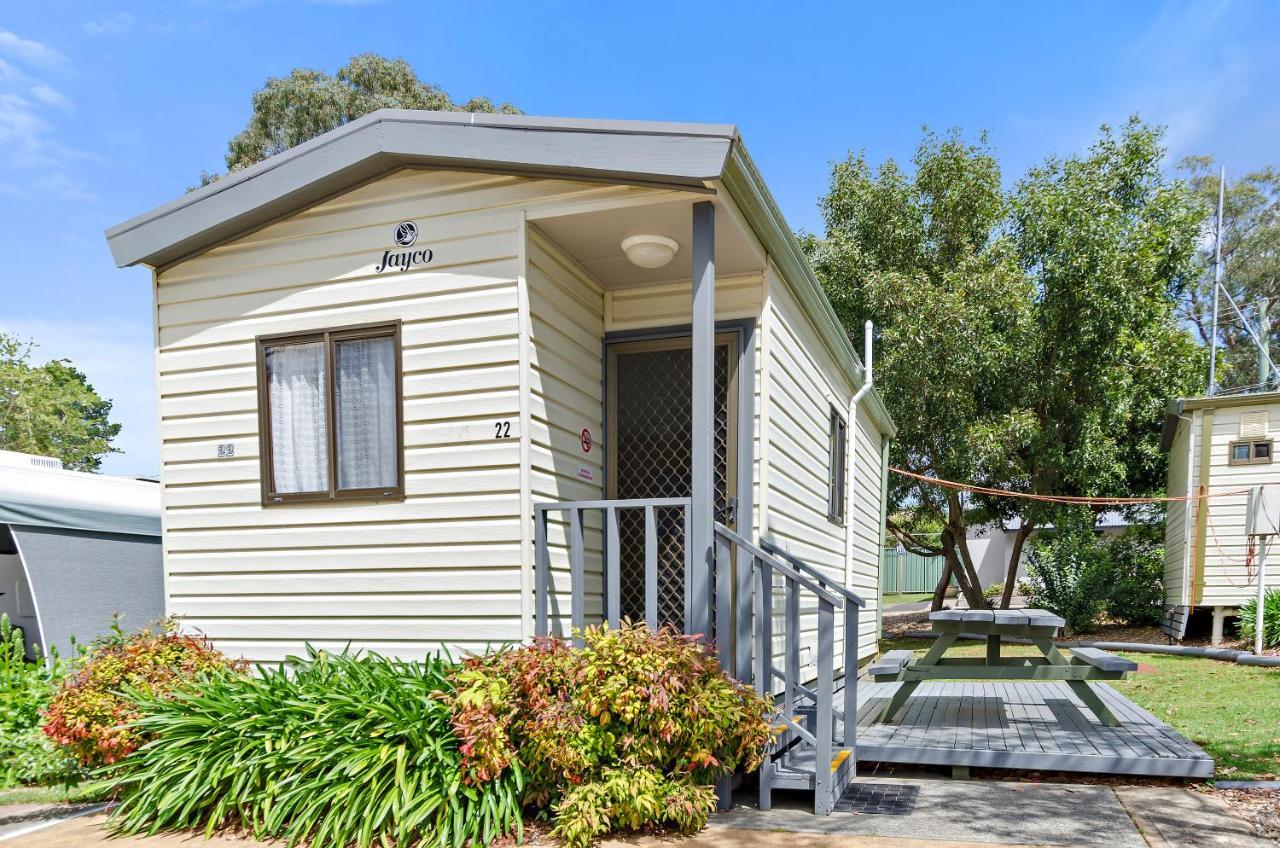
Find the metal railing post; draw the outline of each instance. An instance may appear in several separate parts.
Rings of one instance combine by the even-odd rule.
[[[535,635],[546,637],[549,633],[548,610],[550,601],[549,568],[549,552],[547,546],[547,510],[534,509],[535,531]]]
[[[853,748],[857,729],[857,702],[859,606],[846,600],[844,607],[844,669],[843,714],[844,726],[843,743],[845,747]]]
[[[571,624],[573,631],[573,644],[577,647],[581,647],[583,643],[581,630],[585,627],[584,565],[584,544],[582,522],[582,510],[575,508],[569,510],[569,531],[571,600]]]
[[[650,629],[656,631],[658,627],[658,589],[656,509],[652,506],[647,504],[644,508],[645,526],[645,572],[644,576],[645,620]]]
[[[714,641],[717,657],[724,672],[736,678],[740,677],[733,665],[732,641],[735,628],[733,620],[733,585],[731,579],[732,575],[730,566],[731,550],[729,543],[722,535],[716,534],[714,538],[714,569],[715,603]]]
[[[817,741],[815,756],[815,812],[820,815],[828,815],[833,804],[832,786],[835,776],[831,769],[833,754],[834,717],[832,708],[834,695],[834,607],[829,601],[820,598],[818,604],[818,642],[817,649],[818,695],[816,707]]]
[[[784,672],[784,708],[789,719],[794,719],[797,701],[797,686],[800,668],[800,653],[799,602],[798,587],[794,578],[787,576],[785,582],[784,648],[785,653]]]
[[[620,549],[619,526],[617,508],[609,505],[605,510],[605,531],[606,537],[605,570],[606,618],[608,625],[611,629],[616,629],[620,626],[621,610],[620,575]]]

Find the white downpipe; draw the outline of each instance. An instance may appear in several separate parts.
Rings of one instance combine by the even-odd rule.
[[[858,403],[872,387],[873,381],[873,323],[870,319],[865,322],[864,347],[864,381],[851,400],[850,420],[852,425],[855,420]]]

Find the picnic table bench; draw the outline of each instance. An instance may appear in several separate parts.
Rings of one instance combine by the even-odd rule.
[[[1042,609],[1013,610],[943,610],[931,613],[929,617],[938,637],[922,658],[916,659],[911,651],[890,651],[879,658],[868,670],[875,682],[897,681],[901,684],[879,716],[881,721],[892,722],[921,682],[940,679],[1062,681],[1104,725],[1118,726],[1120,722],[1090,686],[1090,682],[1122,679],[1137,668],[1136,662],[1093,648],[1072,648],[1069,657],[1052,643],[1065,623],[1061,617]],[[943,656],[963,635],[986,636],[986,659]],[[1025,639],[1038,649],[1042,656],[1024,657],[1001,656],[1001,641],[1011,638]]]

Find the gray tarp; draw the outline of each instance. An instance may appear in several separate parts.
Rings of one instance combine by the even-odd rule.
[[[65,653],[69,650],[71,635],[84,644],[109,630],[114,613],[120,612],[125,629],[136,629],[164,615],[164,598],[160,537],[149,535],[95,532],[50,527],[11,525],[10,529],[21,555],[38,615],[43,643]]]

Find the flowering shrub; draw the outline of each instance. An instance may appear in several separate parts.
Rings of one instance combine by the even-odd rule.
[[[85,767],[113,764],[140,746],[146,739],[129,724],[142,716],[135,705],[134,696],[159,697],[206,673],[222,669],[244,670],[244,661],[229,661],[203,637],[177,633],[177,622],[168,618],[157,625],[127,636],[117,629],[113,635],[94,643],[81,659],[79,671],[66,678],[44,712],[44,733]]]
[[[559,639],[539,639],[535,644],[468,659],[451,674],[454,690],[448,696],[462,756],[463,781],[478,787],[518,764],[525,774],[525,802],[555,812],[554,832],[572,848],[587,845],[596,836],[617,829],[635,830],[647,824],[671,825],[686,833],[700,830],[716,803],[711,783],[739,768],[751,771],[759,766],[769,737],[766,701],[724,674],[708,647],[666,629],[655,634],[642,625],[625,624],[621,629],[588,628],[580,651]]]

